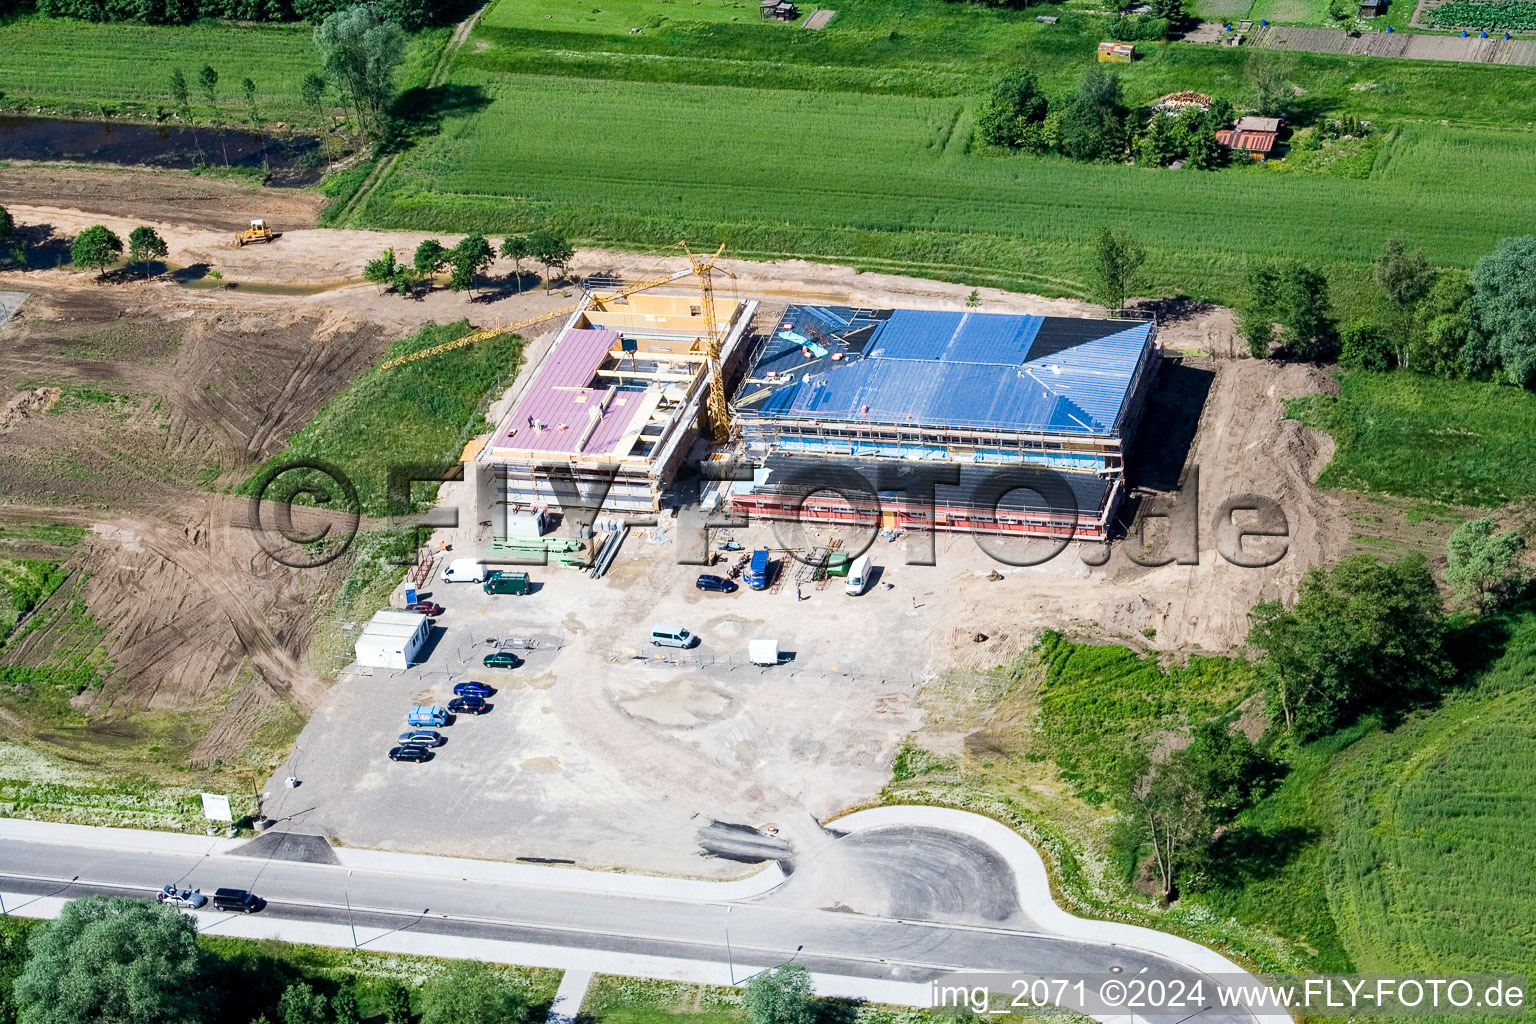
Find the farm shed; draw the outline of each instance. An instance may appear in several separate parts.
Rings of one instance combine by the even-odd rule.
[[[355,641],[356,662],[361,666],[402,670],[410,666],[430,635],[431,624],[427,616],[416,612],[383,610],[376,613]]]
[[[760,7],[760,16],[764,19],[773,19],[785,21],[792,21],[799,15],[795,4],[786,0],[761,0]]]
[[[1252,161],[1263,161],[1269,159],[1276,148],[1276,131],[1253,131],[1237,129],[1227,129],[1216,132],[1216,138],[1219,144],[1227,148],[1235,154],[1247,155]]]
[[[875,503],[885,509],[884,528],[924,524],[932,529],[1058,536],[1076,519],[1078,537],[1100,536],[1120,496],[1125,450],[1157,366],[1153,322],[946,311],[877,309],[790,305],[755,351],[733,406],[748,456],[763,468],[752,482],[740,481],[731,490],[736,512],[767,519],[795,517],[793,485],[818,473],[876,481],[905,472],[916,463],[958,469],[957,490],[940,489],[938,515],[925,518],[921,502],[859,500],[852,511],[834,499],[806,505],[801,515],[836,522],[872,514]],[[982,513],[999,467],[1010,467],[1025,475],[1065,477],[1072,493],[1056,504],[1030,505],[1023,491],[1007,497],[994,517]]]
[[[1384,12],[1386,5],[1382,0],[1360,0],[1358,11],[1360,17],[1365,18],[1375,18]]]
[[[1099,62],[1111,62],[1130,63],[1136,59],[1136,52],[1134,44],[1106,41],[1099,44],[1097,50],[1097,58]]]

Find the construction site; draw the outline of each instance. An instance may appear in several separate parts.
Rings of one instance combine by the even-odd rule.
[[[750,263],[721,254],[578,252],[586,289],[503,291],[477,301],[444,288],[406,302],[355,279],[361,253],[413,249],[426,235],[309,229],[300,210],[261,208],[235,185],[209,182],[196,221],[176,221],[155,180],[69,171],[73,209],[13,202],[16,217],[69,236],[98,221],[125,235],[141,216],[157,224],[177,263],[215,267],[241,288],[200,289],[160,278],[106,286],[69,269],[34,269],[18,280],[27,295],[6,327],[5,378],[24,400],[6,416],[8,516],[78,525],[89,532],[72,550],[10,540],[10,557],[59,560],[71,579],[47,605],[80,609],[5,651],[5,664],[33,665],[99,646],[110,677],[75,703],[86,726],[70,734],[69,755],[90,763],[130,742],[161,744],[169,761],[249,766],[294,825],[355,845],[480,856],[568,858],[587,864],[718,877],[741,870],[712,822],[777,827],[790,842],[821,818],[878,793],[905,737],[936,722],[950,690],[1010,662],[1047,626],[1158,650],[1232,650],[1256,601],[1289,595],[1306,569],[1349,548],[1348,508],[1312,486],[1328,442],[1283,416],[1284,399],[1331,386],[1320,370],[1237,359],[1229,312],[1211,308],[1112,321],[1084,302],[984,289],[970,308],[967,286],[802,262]],[[359,671],[327,653],[351,648],[376,607],[333,616],[353,555],[319,569],[290,570],[261,555],[233,489],[353,380],[391,374],[389,345],[425,325],[467,319],[483,329],[410,357],[452,360],[491,331],[524,337],[515,378],[499,387],[467,452],[474,475],[439,492],[460,523],[431,533],[450,559],[501,559],[495,513],[545,508],[545,550],[580,555],[579,524],[559,519],[560,482],[612,483],[603,515],[634,523],[596,580],[581,557],[527,566],[528,593],[505,597],[441,579],[443,555],[412,576],[422,597],[447,608],[408,669]],[[972,536],[1021,527],[1006,543],[1049,543],[1056,508],[1026,508],[1016,524],[1005,501],[992,523],[960,521],[972,473],[1047,469],[1074,491],[1079,538],[1114,537],[1137,492],[1171,490],[1195,463],[1206,502],[1251,491],[1275,496],[1292,516],[1287,558],[1263,572],[1222,562],[1209,530],[1198,537],[1200,564],[1133,565],[1116,542],[1105,564],[1067,553],[1032,569],[1000,564]],[[885,531],[870,542],[829,503],[806,545],[783,541],[771,499],[780,474],[844,476],[850,466],[879,489]],[[495,712],[465,728],[430,766],[395,765],[381,757],[406,705],[429,702],[462,678],[484,678],[498,689]],[[935,489],[936,560],[919,564],[923,525],[889,478],[925,467],[963,482]],[[695,586],[701,571],[726,575],[735,559],[722,545],[769,550],[776,573],[765,592],[709,593]],[[860,597],[804,568],[809,552],[868,542],[873,582]],[[713,534],[706,568],[688,546],[679,506],[715,494],[749,523]],[[753,477],[694,487],[693,459],[751,461]],[[658,655],[645,640],[656,623],[687,627],[702,646]],[[534,643],[516,670],[483,668],[481,658],[510,636]],[[282,234],[272,245],[232,246],[254,207]],[[746,656],[755,639],[775,639],[784,663],[763,668]],[[7,736],[38,745],[20,718],[0,721]],[[962,749],[965,734],[933,738],[934,749]],[[139,207],[107,188],[140,188]]]
[[[1125,455],[1157,366],[1155,323],[1025,315],[791,304],[763,337],[733,405],[745,455],[759,469],[753,481],[734,486],[730,504],[748,517],[910,529],[1105,540],[1124,488]],[[933,489],[909,487],[913,464],[950,470],[932,477]],[[859,480],[875,484],[853,494]]]

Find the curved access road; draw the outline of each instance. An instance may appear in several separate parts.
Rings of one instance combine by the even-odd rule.
[[[1205,947],[1147,929],[1070,917],[1051,902],[1043,863],[1026,841],[988,818],[937,808],[878,808],[830,823],[837,838],[798,863],[789,878],[773,868],[747,879],[720,883],[334,848],[318,837],[266,835],[248,843],[167,834],[0,820],[0,886],[8,912],[48,916],[66,899],[94,892],[150,898],[163,885],[248,888],[268,901],[264,911],[246,918],[201,911],[200,927],[210,932],[286,939],[719,983],[737,982],[760,969],[793,960],[815,973],[819,992],[927,1006],[932,982],[956,972],[1026,972],[1032,975],[1108,975],[1194,981],[1242,975],[1244,971]],[[1163,1019],[1197,1016],[1201,1022],[1288,1024],[1290,1018],[1205,1005]]]

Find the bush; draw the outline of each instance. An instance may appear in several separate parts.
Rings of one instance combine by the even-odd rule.
[[[1344,368],[1383,372],[1393,369],[1396,362],[1394,348],[1385,330],[1373,321],[1362,319],[1348,322],[1341,328],[1339,365]]]

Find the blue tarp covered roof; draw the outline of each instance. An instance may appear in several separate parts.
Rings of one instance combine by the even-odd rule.
[[[1113,435],[1151,336],[1152,323],[1022,315],[905,310],[879,310],[791,305],[761,352],[737,403],[739,414],[767,418],[809,418],[830,422],[910,423],[915,426],[1013,429]],[[809,340],[808,346],[784,338],[786,332]]]

